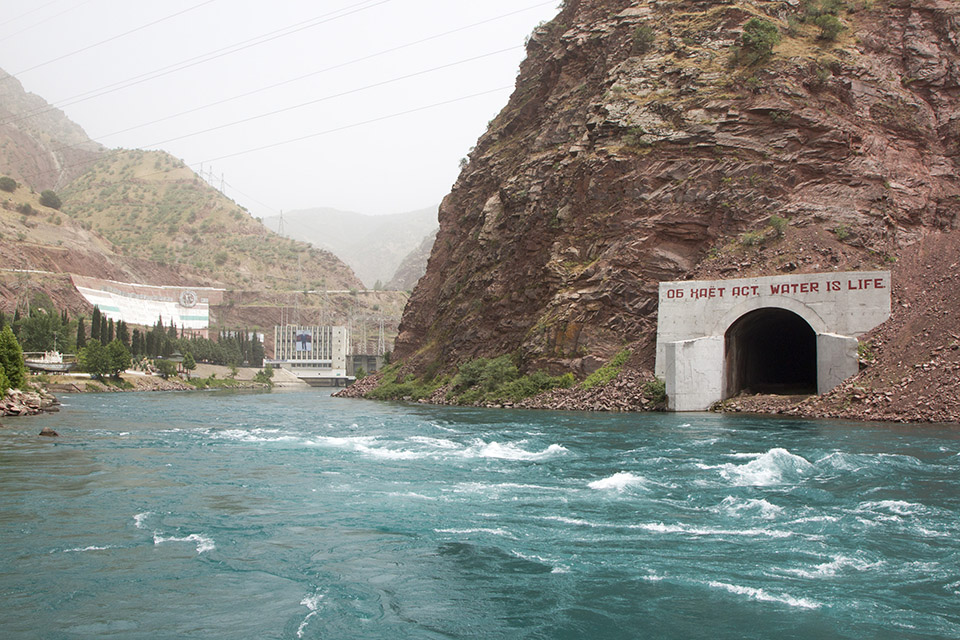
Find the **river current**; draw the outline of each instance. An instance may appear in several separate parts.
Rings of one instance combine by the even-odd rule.
[[[332,399],[324,392],[87,394],[68,398],[61,414],[5,420],[0,440],[0,638],[805,638],[959,638],[960,630],[960,427],[887,425],[699,414],[618,415],[447,408]],[[60,432],[58,440],[36,437],[44,425]]]

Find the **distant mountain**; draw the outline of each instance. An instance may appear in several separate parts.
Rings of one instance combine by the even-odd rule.
[[[435,229],[424,238],[420,245],[405,257],[386,286],[387,289],[402,291],[411,291],[426,271],[427,264],[439,229]]]
[[[25,91],[17,79],[0,70],[0,175],[7,175],[39,191],[47,189],[59,189],[83,173],[104,150],[102,146],[92,141],[80,126],[68,119],[63,112],[52,107],[41,97]]]
[[[311,243],[316,247],[330,251],[350,266],[367,287],[372,288],[378,282],[385,283],[391,280],[404,258],[418,247],[425,236],[437,227],[437,208],[433,207],[411,212],[379,216],[373,216],[327,208],[320,208],[283,213],[283,236]],[[263,219],[263,224],[272,231],[280,232],[280,216],[274,216]]]

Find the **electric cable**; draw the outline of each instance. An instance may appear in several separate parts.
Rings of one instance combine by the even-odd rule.
[[[13,33],[0,38],[0,43],[20,35],[59,17],[76,10],[85,5],[93,1],[94,0],[85,0],[78,4],[68,8],[60,12],[36,22]],[[50,4],[61,0],[53,0],[55,1],[47,4]]]
[[[62,1],[60,0],[51,0],[38,7],[36,7],[23,13],[17,15],[0,22],[0,26],[3,26],[11,22],[12,22],[36,12],[50,5]]]
[[[67,98],[46,107],[1,121],[0,125],[11,124],[57,109],[84,102],[195,66],[302,30],[280,33],[297,26],[332,15],[332,12],[232,45],[123,80]],[[146,123],[97,137],[104,138],[134,130],[253,95],[324,73],[362,62],[470,29],[553,3],[556,0],[549,0],[430,36],[386,49],[286,80],[168,116]],[[375,4],[357,9],[341,16],[332,17],[330,21],[380,5],[392,0],[382,0]],[[362,2],[342,9],[343,12],[366,3]],[[317,25],[309,25],[302,28],[309,28]],[[266,40],[255,41],[277,35]]]
[[[370,0],[363,0],[362,2],[331,12],[237,43],[157,69],[64,99],[53,104],[0,122],[0,125],[18,122],[57,109],[106,95],[168,75],[241,51],[323,24],[384,4],[393,0],[381,0],[369,5]]]
[[[386,115],[301,136],[212,158],[202,161],[203,164],[244,155],[277,147],[354,128],[392,119],[419,112],[506,90],[514,88],[508,85],[451,99]]]
[[[173,114],[145,123],[140,124],[107,134],[97,136],[94,140],[100,140],[193,113],[234,101],[332,71],[392,53],[437,39],[499,20],[551,3],[555,0],[544,2],[487,19],[383,50],[317,70],[267,86],[262,87]]]
[[[147,28],[195,10],[199,8],[217,1],[218,0],[204,0],[203,2],[188,8],[119,34],[98,42],[91,44],[69,53],[61,55],[10,75],[9,77],[15,77],[53,63],[89,50]],[[7,80],[9,78],[2,78],[0,82]]]
[[[374,88],[383,86],[474,61],[519,49],[519,45],[503,49],[412,73],[322,97],[295,105],[252,116],[231,122],[218,125],[202,130],[151,143],[143,146],[153,147],[223,129],[279,114]]]

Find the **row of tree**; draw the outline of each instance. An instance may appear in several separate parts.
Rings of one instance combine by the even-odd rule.
[[[49,297],[38,291],[23,309],[18,305],[11,320],[0,310],[0,330],[7,326],[24,351],[31,352],[58,351],[66,353],[76,353],[82,368],[98,375],[110,375],[127,367],[119,368],[125,361],[119,349],[123,347],[130,360],[144,358],[168,358],[178,353],[195,361],[228,366],[262,366],[264,355],[263,345],[257,334],[248,330],[238,331],[221,331],[216,340],[194,336],[172,324],[165,325],[160,317],[151,329],[130,328],[123,320],[115,321],[95,307],[89,319],[89,334],[86,315],[71,319],[66,310],[58,311]],[[109,360],[112,366],[103,364]]]

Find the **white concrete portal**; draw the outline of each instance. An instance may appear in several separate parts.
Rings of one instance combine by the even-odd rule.
[[[870,271],[779,276],[729,280],[664,282],[660,284],[656,368],[656,375],[665,379],[669,409],[677,411],[702,411],[717,401],[745,392],[786,393],[825,393],[858,371],[857,338],[888,319],[891,311],[891,280],[889,271]]]

